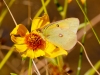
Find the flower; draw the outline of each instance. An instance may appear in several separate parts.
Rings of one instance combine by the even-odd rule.
[[[85,4],[86,0],[81,0],[82,4]]]
[[[22,57],[26,57],[35,58],[42,56],[47,56],[45,57],[53,58],[63,54],[66,54],[67,56],[67,52],[63,49],[59,47],[57,47],[53,44],[47,41],[49,40],[45,39],[45,37],[40,34],[37,30],[39,28],[41,28],[50,23],[49,20],[49,18],[47,14],[45,14],[41,17],[38,17],[33,19],[31,28],[31,32],[29,34],[29,32],[25,26],[21,24],[19,24],[14,28],[10,34],[11,38],[11,39],[15,44],[16,49],[20,54],[21,52]]]

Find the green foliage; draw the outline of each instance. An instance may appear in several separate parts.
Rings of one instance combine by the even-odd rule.
[[[10,73],[10,75],[18,75],[15,73]]]

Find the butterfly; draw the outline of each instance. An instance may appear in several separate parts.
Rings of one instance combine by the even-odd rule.
[[[55,46],[60,47],[66,50],[69,50],[73,48],[77,41],[77,31],[79,26],[79,22],[78,18],[69,18],[62,20],[51,23],[47,25],[40,29],[37,30],[40,31],[40,32],[47,40],[55,45]]]

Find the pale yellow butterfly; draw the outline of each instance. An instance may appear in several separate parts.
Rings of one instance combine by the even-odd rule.
[[[69,18],[59,21],[51,23],[42,28],[41,31],[42,35],[50,42],[54,44],[55,46],[60,47],[66,50],[71,50],[69,49],[74,48],[72,47],[76,44],[77,40],[77,32],[79,25],[79,20],[76,18]]]

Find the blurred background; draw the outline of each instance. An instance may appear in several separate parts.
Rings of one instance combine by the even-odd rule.
[[[12,1],[13,1],[12,6],[11,4],[10,9],[18,25],[19,23],[23,24],[29,29],[30,29],[31,21],[29,18],[33,19],[36,14],[42,6],[41,0],[5,0],[7,4],[7,5]],[[10,38],[10,33],[15,26],[14,22],[13,21],[8,11],[2,21],[0,21],[0,44],[1,42],[0,51],[0,62],[1,62],[11,47],[12,47],[13,43]],[[19,74],[17,75],[22,75],[19,73],[23,72],[25,74],[21,74],[23,75],[27,75],[26,72],[27,72],[28,64],[28,58],[27,61],[23,62],[22,61],[20,54],[14,51],[10,57],[0,71],[0,75],[10,75],[10,73],[14,72]],[[88,55],[92,63],[95,64],[100,60],[100,45],[97,40],[94,34],[89,25],[88,25],[86,29],[87,30],[86,35],[84,46],[86,49]],[[87,16],[88,18],[91,22],[95,31],[96,32],[98,37],[100,37],[100,22],[99,24],[100,18],[100,0],[86,0]],[[71,75],[76,75],[77,71],[78,64],[80,51],[80,46],[81,45],[77,44],[75,46],[68,55],[69,56],[64,56],[64,60],[68,65],[72,71]],[[84,16],[76,1],[74,0],[72,0],[68,5],[66,14],[66,18],[72,17],[76,17],[80,20],[80,24],[84,22]],[[47,6],[47,11],[51,22],[61,20],[62,18],[62,17],[57,9],[57,5],[54,2],[54,0],[50,0],[50,1]],[[82,63],[81,74],[79,75],[84,75],[91,67],[86,58],[83,52]],[[44,65],[44,60],[41,59],[40,61],[38,60],[36,60],[38,66],[41,72],[43,73],[45,72]],[[4,10],[6,9],[5,3],[4,5],[3,0],[0,0],[0,19],[3,12],[4,14]],[[81,42],[82,37],[84,33],[84,29],[80,29],[77,34],[79,42],[80,40]],[[59,4],[63,7],[64,7],[64,1],[66,0],[58,0]],[[44,12],[43,12],[38,16],[42,16]],[[79,0],[81,5],[83,6],[83,5],[80,0]],[[45,2],[47,1],[49,0],[45,0]],[[93,75],[97,75],[96,73]],[[22,69],[23,67],[23,71]],[[33,75],[35,75],[34,73]]]

